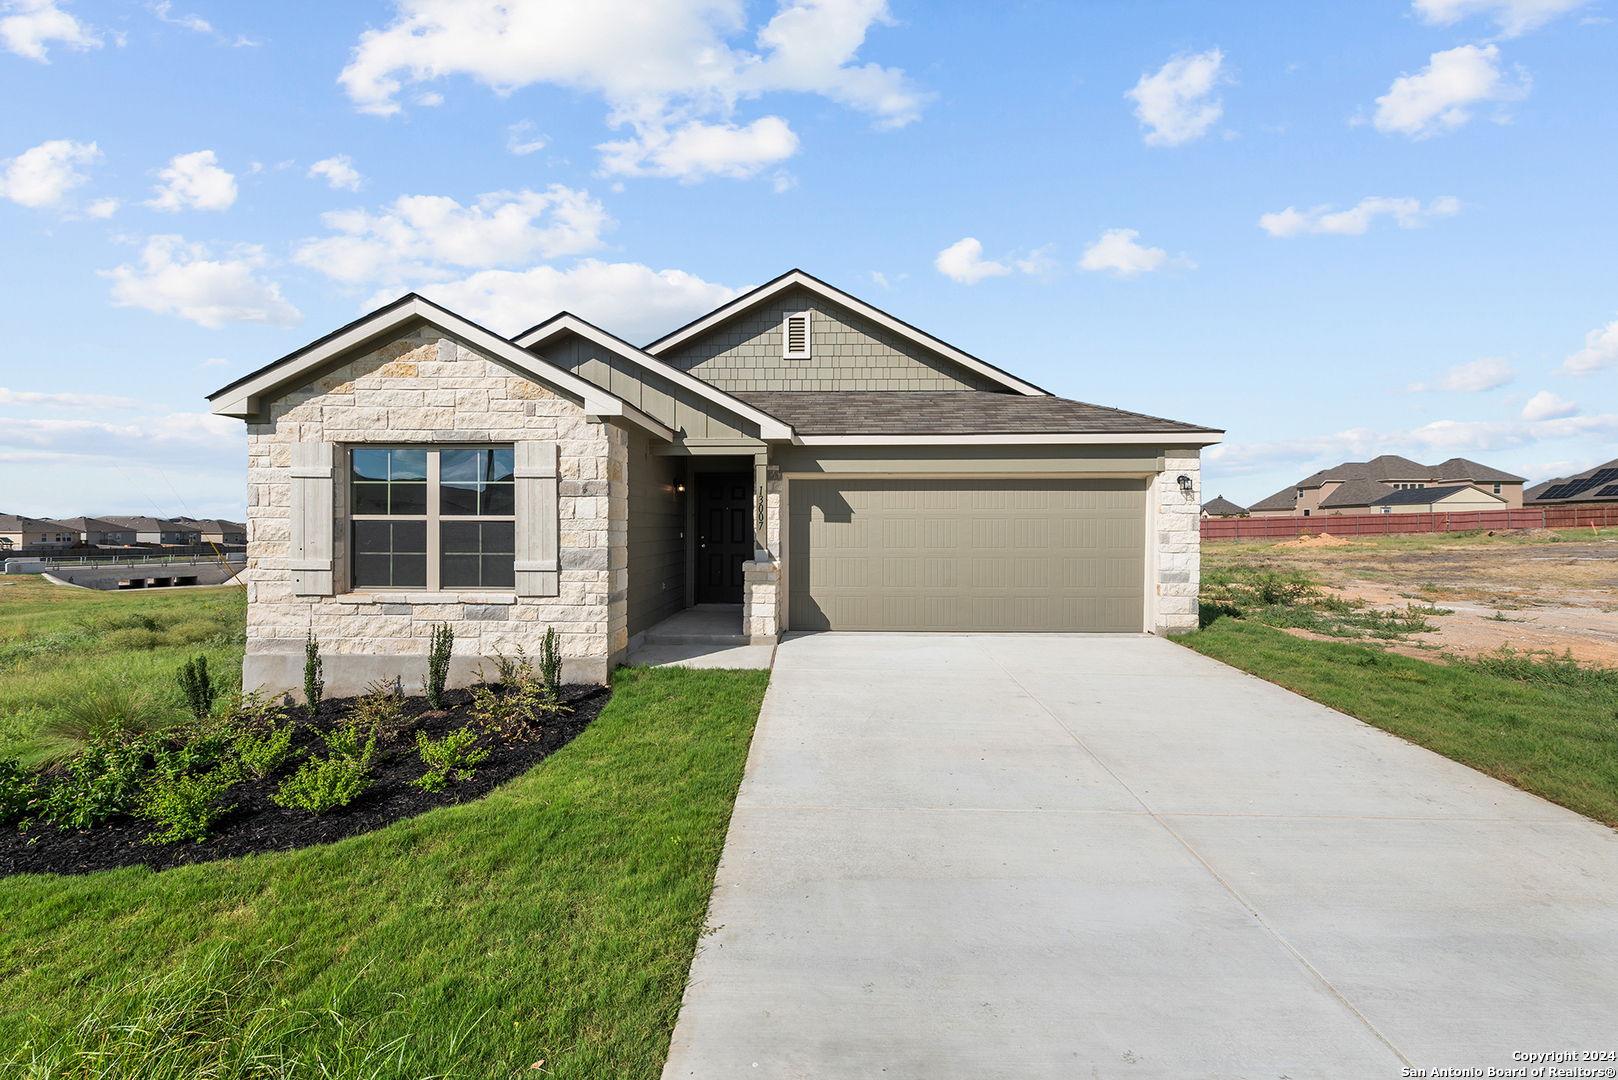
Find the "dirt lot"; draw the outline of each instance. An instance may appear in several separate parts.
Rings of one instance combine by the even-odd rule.
[[[1402,608],[1414,600],[1453,610],[1453,615],[1428,617],[1440,630],[1411,639],[1419,644],[1394,646],[1396,651],[1430,657],[1435,649],[1472,656],[1508,645],[1519,650],[1568,651],[1580,660],[1618,666],[1618,529],[1492,535],[1432,534],[1415,537],[1342,538],[1319,537],[1281,543],[1214,542],[1203,545],[1204,567],[1244,564],[1282,571],[1299,569],[1349,598],[1359,598],[1381,609]]]

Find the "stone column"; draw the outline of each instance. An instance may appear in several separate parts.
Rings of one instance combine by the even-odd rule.
[[[1200,461],[1197,449],[1165,449],[1165,469],[1156,479],[1156,531],[1155,634],[1168,635],[1196,629],[1198,625],[1198,597],[1200,586]],[[1188,477],[1191,487],[1189,495],[1181,488],[1180,476]]]

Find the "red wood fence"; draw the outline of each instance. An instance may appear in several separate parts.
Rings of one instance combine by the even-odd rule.
[[[1565,506],[1545,508],[1444,513],[1416,513],[1228,518],[1206,518],[1201,520],[1201,537],[1203,541],[1266,539],[1286,539],[1323,533],[1347,536],[1540,528],[1561,529],[1618,526],[1618,506]]]

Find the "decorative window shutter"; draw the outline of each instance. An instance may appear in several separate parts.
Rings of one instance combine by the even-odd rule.
[[[786,314],[783,325],[783,359],[809,359],[811,355],[811,313],[807,311]]]
[[[288,561],[294,595],[330,596],[334,593],[335,477],[335,444],[322,442],[298,442],[291,445],[290,539]]]
[[[514,464],[516,531],[515,585],[518,596],[550,597],[559,596],[559,541],[558,444],[550,441],[524,441],[516,443]]]

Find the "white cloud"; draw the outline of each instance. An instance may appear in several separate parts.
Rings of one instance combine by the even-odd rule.
[[[529,154],[544,148],[549,141],[542,135],[529,136],[534,126],[530,121],[524,120],[508,127],[507,149],[512,153],[520,156]]]
[[[934,266],[941,273],[959,283],[972,284],[986,277],[1013,274],[1013,268],[1000,263],[982,259],[982,244],[976,238],[966,237],[940,252],[934,260]]]
[[[1411,198],[1391,198],[1371,196],[1348,210],[1332,212],[1329,203],[1301,212],[1290,206],[1284,211],[1261,215],[1258,224],[1272,236],[1286,238],[1309,234],[1363,235],[1377,216],[1390,215],[1403,228],[1420,228],[1428,217],[1452,216],[1461,210],[1459,199],[1448,196],[1436,199],[1423,208],[1419,199]]]
[[[585,258],[566,271],[545,265],[522,271],[487,270],[461,280],[425,286],[422,293],[437,302],[502,333],[515,333],[563,309],[631,341],[647,341],[736,297],[740,291],[676,270],[655,271],[638,263],[611,263]]]
[[[1561,399],[1552,392],[1542,390],[1526,403],[1521,414],[1524,420],[1539,421],[1571,417],[1579,411],[1579,403]]]
[[[102,41],[95,33],[57,6],[56,0],[3,0],[0,5],[0,41],[6,49],[18,55],[49,64],[45,42],[59,41],[71,49],[82,50],[101,47]]]
[[[1124,95],[1136,102],[1135,114],[1147,131],[1143,138],[1148,145],[1175,146],[1202,136],[1222,116],[1222,104],[1219,99],[1210,96],[1221,79],[1222,52],[1216,48],[1198,54],[1177,56],[1171,59],[1155,74],[1143,74],[1134,88]]]
[[[1109,229],[1096,241],[1086,246],[1084,257],[1078,263],[1079,268],[1088,271],[1110,271],[1120,277],[1132,277],[1144,272],[1150,272],[1165,266],[1186,269],[1196,269],[1196,264],[1183,256],[1171,261],[1162,248],[1146,248],[1134,242],[1139,232],[1129,229]]]
[[[1487,392],[1509,384],[1515,377],[1506,361],[1498,357],[1489,357],[1448,368],[1441,377],[1429,383],[1412,383],[1406,388],[1406,392],[1414,393],[1434,391],[1473,392]]]
[[[1050,255],[1056,245],[1046,245],[1039,248],[1031,250],[1025,258],[1016,259],[1013,264],[1018,270],[1026,274],[1038,276],[1047,276],[1055,273],[1059,266],[1058,261]]]
[[[1611,367],[1618,366],[1618,320],[1587,333],[1585,347],[1569,356],[1556,370],[1554,374],[1582,376]]]
[[[68,192],[86,182],[89,177],[75,170],[74,165],[89,165],[102,157],[95,143],[82,144],[69,140],[51,140],[25,151],[16,157],[4,161],[5,170],[0,179],[0,194],[22,205],[35,208],[53,207],[61,204]]]
[[[115,198],[103,198],[93,202],[87,207],[85,212],[91,217],[101,219],[109,218],[114,215],[121,205],[119,200]]]
[[[157,175],[166,183],[154,187],[155,197],[142,205],[165,211],[178,211],[186,207],[203,210],[226,210],[237,198],[237,187],[234,175],[219,167],[213,150],[204,150],[172,157],[168,167],[157,171]]]
[[[1618,415],[1606,414],[1588,417],[1568,416],[1538,420],[1502,421],[1439,421],[1411,430],[1377,431],[1366,427],[1321,436],[1252,444],[1223,443],[1209,449],[1203,456],[1224,475],[1244,474],[1290,464],[1321,463],[1368,459],[1383,453],[1397,453],[1418,458],[1431,454],[1452,456],[1469,453],[1496,452],[1545,442],[1577,438],[1607,440],[1618,438]]]
[[[266,261],[259,246],[236,247],[229,259],[213,260],[204,244],[188,243],[178,234],[150,237],[141,255],[139,268],[126,264],[100,274],[113,282],[111,293],[115,306],[138,307],[161,314],[175,314],[209,328],[219,328],[234,322],[289,328],[302,324],[302,314],[281,296],[278,285],[253,276]]]
[[[306,175],[310,178],[324,177],[333,190],[344,189],[356,193],[365,182],[365,177],[354,168],[351,159],[346,155],[339,154],[332,157],[315,162]]]
[[[870,26],[891,23],[885,0],[804,0],[784,5],[754,36],[755,52],[733,48],[727,40],[750,28],[743,0],[672,0],[650,5],[638,0],[596,0],[588,5],[520,0],[395,0],[397,16],[391,25],[363,33],[339,79],[361,111],[385,116],[399,111],[398,96],[407,83],[423,83],[458,74],[469,75],[503,95],[542,82],[604,96],[611,127],[630,126],[634,137],[604,144],[606,171],[696,179],[706,176],[746,176],[796,150],[797,139],[777,116],[739,126],[731,119],[738,102],[778,90],[813,93],[872,115],[879,128],[897,128],[917,119],[927,98],[897,69],[856,62]]]
[[[1395,79],[1388,93],[1376,99],[1378,108],[1373,121],[1377,129],[1384,132],[1399,132],[1418,140],[1461,127],[1471,119],[1468,107],[1480,102],[1516,100],[1527,95],[1532,82],[1520,68],[1516,85],[1505,81],[1498,65],[1499,49],[1493,44],[1483,47],[1467,45],[1431,54],[1429,65],[1418,75],[1405,75]]]
[[[23,405],[36,407],[78,409],[138,409],[148,407],[136,399],[93,394],[65,393],[45,393],[11,390],[0,386],[0,405]]]
[[[201,33],[213,33],[213,28],[209,23],[194,13],[180,16],[171,16],[172,0],[164,0],[152,6],[153,13],[159,20],[180,26]]]
[[[468,208],[445,196],[402,196],[375,214],[363,209],[332,211],[322,215],[323,224],[342,235],[307,241],[297,251],[293,260],[342,281],[353,283],[447,280],[459,269],[517,265],[536,258],[579,254],[603,247],[600,234],[614,224],[602,205],[585,192],[554,185],[544,191],[497,192],[482,195]]]
[[[1502,37],[1514,37],[1538,27],[1558,16],[1587,5],[1591,0],[1414,0],[1413,8],[1428,24],[1449,25],[1473,14],[1490,16],[1500,28]]]
[[[743,179],[756,175],[761,169],[794,155],[800,142],[784,119],[767,115],[742,128],[730,123],[711,124],[693,120],[671,132],[658,125],[639,125],[637,137],[600,144],[603,172],[610,175],[652,176],[669,177],[691,184],[717,175]]]

